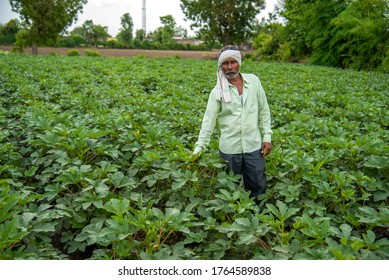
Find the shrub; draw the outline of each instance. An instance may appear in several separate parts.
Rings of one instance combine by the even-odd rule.
[[[80,56],[80,54],[78,50],[69,50],[67,53],[68,56]]]
[[[86,50],[85,53],[86,56],[100,57],[101,55],[98,51],[92,50]]]
[[[135,57],[135,58],[144,59],[148,58],[147,57],[145,54],[141,54],[136,56]]]

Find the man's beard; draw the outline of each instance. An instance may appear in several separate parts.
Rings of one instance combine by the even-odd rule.
[[[235,71],[234,70],[230,71],[227,71],[225,74],[228,79],[234,79],[239,75],[239,71]]]

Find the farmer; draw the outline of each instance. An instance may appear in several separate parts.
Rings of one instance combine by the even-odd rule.
[[[250,196],[258,203],[258,196],[266,191],[265,161],[264,157],[270,153],[272,148],[271,139],[272,132],[271,127],[271,115],[264,90],[258,77],[252,74],[240,73],[241,59],[241,52],[235,46],[226,46],[219,51],[217,75],[217,83],[210,94],[198,139],[195,145],[194,154],[199,157],[204,148],[208,145],[217,121],[220,131],[219,154],[227,163],[227,171],[242,175],[245,189],[250,192]]]

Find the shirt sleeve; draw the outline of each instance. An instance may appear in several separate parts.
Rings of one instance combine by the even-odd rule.
[[[198,140],[195,144],[195,148],[194,153],[198,153],[206,147],[209,143],[215,127],[216,126],[216,122],[220,108],[220,101],[216,100],[216,91],[212,90],[207,103],[206,111],[205,111],[199,135]]]
[[[258,118],[259,116],[259,126],[261,131],[262,137],[262,142],[270,142],[271,144],[272,138],[271,119],[271,115],[265,92],[259,79],[258,80],[258,85],[259,89],[258,91],[259,113]]]

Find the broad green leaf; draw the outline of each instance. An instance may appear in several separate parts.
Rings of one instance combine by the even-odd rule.
[[[125,214],[128,210],[130,203],[128,199],[112,199],[106,203],[103,207],[103,209],[107,210],[107,211],[115,214],[116,215],[121,215]]]
[[[373,155],[369,157],[367,161],[363,163],[364,165],[365,166],[371,168],[378,168],[376,169],[388,168],[389,164],[389,158],[384,156],[379,156]]]
[[[177,190],[181,188],[186,184],[187,180],[185,179],[179,179],[175,181],[174,181],[172,185],[172,190]]]
[[[57,223],[58,222],[53,222],[49,223],[40,223],[33,225],[31,231],[36,232],[53,232],[55,231],[55,227]]]
[[[96,219],[92,219],[90,224],[83,228],[82,232],[76,236],[74,240],[79,242],[84,241],[86,241],[88,245],[91,245],[96,243],[101,236],[101,232],[103,225],[105,221],[102,219],[94,218]]]

